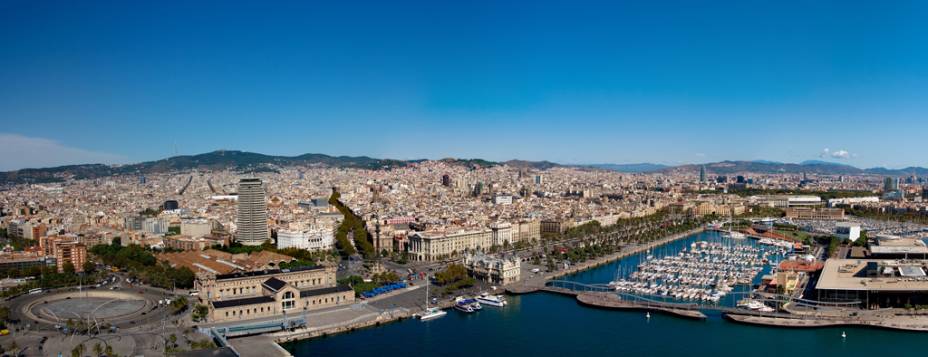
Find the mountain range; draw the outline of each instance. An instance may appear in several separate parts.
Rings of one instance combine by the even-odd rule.
[[[175,171],[228,169],[242,171],[272,170],[278,167],[305,165],[313,165],[333,167],[371,169],[387,169],[406,166],[426,160],[406,160],[378,159],[365,156],[332,156],[321,154],[305,154],[297,156],[279,156],[232,150],[220,150],[202,154],[177,156],[159,160],[123,165],[86,164],[43,168],[24,169],[0,173],[0,184],[61,182],[70,179],[89,179],[119,175],[134,175],[171,172]],[[928,176],[928,169],[920,167],[911,167],[900,169],[875,168],[863,169],[844,164],[817,160],[806,161],[799,163],[784,163],[764,160],[746,161],[725,161],[712,163],[671,166],[650,163],[567,165],[546,161],[535,161],[515,160],[496,162],[479,159],[446,158],[441,160],[449,163],[471,167],[505,165],[529,169],[544,170],[556,167],[571,167],[609,170],[628,173],[639,173],[656,172],[671,173],[698,172],[703,165],[710,175],[727,175],[743,173],[801,173],[839,175],[860,175],[867,174],[893,176]]]
[[[702,164],[692,164],[670,167],[661,171],[669,173],[698,172],[701,166],[705,166],[708,174],[715,175],[729,175],[743,173],[784,173],[799,174],[803,173],[829,175],[874,175],[897,176],[923,176],[928,175],[928,169],[920,167],[908,167],[900,169],[889,169],[880,167],[863,169],[845,164],[816,160],[804,161],[800,163],[784,163],[768,161],[756,160],[754,161],[726,161]]]
[[[597,164],[583,165],[585,166],[599,169],[608,170],[626,173],[645,173],[663,170],[670,167],[666,165],[649,163],[636,163],[632,164]]]

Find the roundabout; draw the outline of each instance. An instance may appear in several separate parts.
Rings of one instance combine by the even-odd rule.
[[[1,339],[15,338],[20,346],[29,346],[30,353],[25,355],[54,355],[59,352],[66,353],[80,344],[89,349],[99,344],[101,348],[111,348],[117,355],[163,355],[165,346],[174,342],[170,335],[175,335],[179,345],[188,346],[195,342],[208,341],[209,336],[202,335],[190,329],[190,308],[171,302],[183,296],[173,294],[169,291],[145,286],[120,287],[113,289],[80,289],[72,287],[44,291],[40,293],[19,295],[4,302],[10,309],[10,314],[17,327],[12,335],[0,337],[0,343],[9,343]]]
[[[80,328],[124,328],[159,322],[172,314],[163,295],[141,290],[136,291],[120,290],[88,290],[78,291],[70,290],[68,291],[51,291],[39,294],[19,296],[16,300],[12,310],[24,320],[30,321],[38,326],[52,327],[56,329],[65,327]]]

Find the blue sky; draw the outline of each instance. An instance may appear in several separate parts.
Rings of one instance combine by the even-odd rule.
[[[0,165],[4,169],[84,162],[136,162],[183,154],[232,149],[289,155],[311,152],[396,158],[478,157],[493,160],[522,159],[577,163],[697,163],[729,159],[799,161],[819,158],[861,166],[928,166],[923,138],[928,132],[928,4],[916,1],[718,1],[713,3],[686,1],[469,1],[452,4],[438,1],[305,2],[262,4],[257,2],[17,1],[0,1]]]

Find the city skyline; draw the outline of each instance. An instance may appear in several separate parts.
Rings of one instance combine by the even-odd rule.
[[[928,129],[928,2],[911,0],[875,3],[861,0],[692,2],[675,0],[401,1],[118,1],[0,0],[0,210],[0,353],[4,356],[316,356],[320,355],[563,356],[579,355],[712,356],[808,354],[870,356],[890,348],[898,353],[924,350],[913,334],[928,333],[928,166],[921,137]]]
[[[226,149],[281,155],[317,153],[399,159],[479,158],[496,161],[516,159],[574,164],[650,162],[671,165],[729,160],[832,161],[862,167],[928,166],[915,139],[877,145],[877,138],[927,131],[928,47],[922,40],[928,33],[920,22],[928,10],[917,1],[886,8],[860,2],[689,5],[663,2],[645,4],[611,3],[586,6],[547,1],[530,8],[504,3],[453,5],[423,3],[279,4],[272,9],[256,5],[77,3],[8,2],[0,16],[0,115],[8,125],[1,132],[5,170],[85,163],[132,163]]]

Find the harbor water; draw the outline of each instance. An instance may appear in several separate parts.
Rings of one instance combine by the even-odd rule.
[[[478,313],[464,314],[450,309],[447,316],[426,322],[411,319],[343,334],[283,344],[294,356],[374,355],[465,356],[497,355],[516,356],[634,355],[649,356],[780,356],[788,354],[820,356],[871,356],[890,352],[894,354],[919,353],[923,350],[922,342],[927,336],[921,333],[859,328],[792,329],[749,326],[724,320],[718,313],[709,312],[707,320],[689,320],[658,314],[646,318],[644,312],[615,311],[584,307],[577,304],[575,298],[547,293],[537,293],[521,296],[508,296],[509,305],[503,308],[486,307]],[[564,278],[587,283],[605,284],[614,279],[618,272],[631,272],[648,253],[641,254]],[[675,254],[695,241],[720,239],[716,232],[704,232],[669,244],[650,253],[656,257]]]

